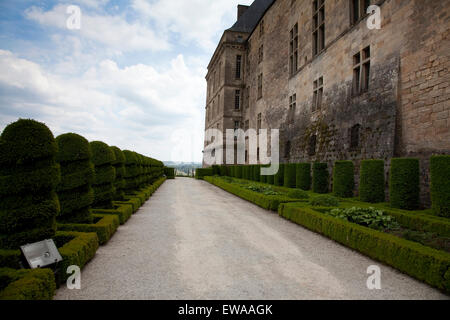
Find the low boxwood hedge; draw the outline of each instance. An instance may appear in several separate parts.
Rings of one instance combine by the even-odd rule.
[[[60,231],[90,232],[95,232],[97,235],[99,240],[99,244],[102,245],[106,244],[115,233],[119,225],[119,215],[95,214],[94,213],[93,218],[99,220],[92,224],[58,224],[56,228]]]
[[[108,215],[113,215],[117,216],[120,224],[121,225],[125,224],[132,215],[132,214],[139,209],[138,205],[130,201],[131,202],[118,202],[114,201],[113,204],[114,208],[112,209],[92,209],[93,214]],[[136,205],[136,209],[134,212],[134,205]]]
[[[246,189],[244,189],[235,184],[229,183],[219,177],[208,177],[210,176],[204,178],[204,180],[218,187],[239,197],[246,200],[251,202],[265,209],[273,211],[277,211],[280,204],[286,202],[298,202],[300,199],[292,199],[287,196],[277,195],[266,195]]]
[[[53,297],[56,289],[55,278],[52,270],[50,269],[18,270],[6,268],[2,268],[0,271],[0,300],[51,300]]]
[[[294,204],[282,204],[279,209],[279,214],[283,217],[318,233],[328,237],[348,247],[358,251],[372,258],[387,264],[417,279],[425,282],[450,294],[450,254],[421,245],[417,243],[352,223],[332,217],[314,210],[310,208],[298,206]]]
[[[376,203],[385,202],[385,183],[384,160],[361,160],[360,178],[359,191],[360,200],[364,202]]]
[[[336,161],[334,166],[333,173],[333,192],[335,196],[345,198],[350,198],[354,196],[354,189],[355,185],[354,180],[354,165],[352,161]]]
[[[450,155],[440,155],[431,157],[430,163],[431,179],[431,188],[432,208],[435,214],[439,216],[450,218]]]
[[[326,163],[319,163],[317,162],[313,164],[312,191],[320,194],[324,194],[328,193],[329,187],[329,179],[328,164]]]
[[[420,203],[420,164],[418,159],[400,158],[393,158],[391,161],[389,188],[390,198],[390,203],[393,208],[396,208],[410,210],[414,210],[418,208]]]

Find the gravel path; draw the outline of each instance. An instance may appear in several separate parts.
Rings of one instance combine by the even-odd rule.
[[[54,299],[277,299],[449,299],[444,295],[428,286],[332,241],[285,220],[272,213],[234,196],[205,182],[186,178],[166,181],[153,196],[116,234],[106,246],[100,247],[95,258],[82,271],[82,290],[69,290],[63,285]],[[366,284],[368,276],[366,272],[370,265],[379,265],[381,269],[382,290],[368,290]]]

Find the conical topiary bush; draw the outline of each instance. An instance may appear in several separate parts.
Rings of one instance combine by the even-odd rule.
[[[0,249],[17,249],[22,245],[51,238],[55,236],[56,226],[55,219],[60,209],[58,198],[55,190],[60,180],[60,169],[55,160],[57,152],[57,145],[52,133],[45,124],[32,120],[21,119],[7,126],[1,135],[0,142]]]
[[[95,196],[94,200],[93,207],[98,208],[114,208],[112,203],[115,193],[114,185],[116,174],[113,164],[116,161],[114,151],[106,144],[99,141],[90,142],[92,153],[92,161],[95,167],[95,176],[93,186]]]
[[[64,223],[84,223],[89,224],[93,222],[93,217],[90,209],[94,199],[94,192],[92,188],[92,184],[94,180],[94,166],[91,161],[92,155],[89,142],[82,136],[72,133],[68,133],[58,136],[56,140],[59,148],[57,156],[57,160],[60,164],[61,168],[61,182],[58,186],[57,190],[59,199],[61,204],[61,210],[60,214],[57,218],[58,221]]]
[[[125,192],[124,194],[125,184],[125,161],[126,161],[124,153],[117,147],[114,146],[110,148],[114,151],[115,156],[115,160],[113,163],[116,172],[116,176],[114,184],[115,190],[114,200],[116,200],[120,201],[124,200]]]

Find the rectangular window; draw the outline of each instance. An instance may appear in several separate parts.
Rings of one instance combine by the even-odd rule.
[[[249,120],[246,120],[245,123],[244,130],[247,132],[249,129]]]
[[[308,152],[309,156],[314,156],[316,153],[316,147],[317,137],[316,135],[312,135],[309,140],[309,145]]]
[[[290,32],[290,62],[289,66],[290,74],[292,75],[297,71],[298,67],[298,24],[296,23]]]
[[[317,55],[323,51],[325,47],[325,0],[313,0],[313,20],[312,24],[313,36],[313,56]]]
[[[236,132],[239,128],[240,130],[240,121],[234,121],[234,129]]]
[[[257,117],[257,132],[259,135],[259,130],[262,129],[262,115],[260,112]]]
[[[241,55],[237,55],[236,58],[236,75],[235,73],[236,79],[240,79],[241,77],[241,69],[242,57]]]
[[[263,60],[263,45],[261,45],[259,49],[258,58],[258,63],[261,63]]]
[[[262,98],[263,94],[263,76],[261,73],[258,77],[258,99]]]
[[[264,20],[261,20],[260,25],[259,31],[259,35],[261,38],[264,34]]]
[[[353,56],[353,94],[358,95],[365,92],[369,89],[370,77],[370,59],[371,57],[370,46],[364,49]]]
[[[235,90],[235,110],[240,110],[241,104],[241,91],[239,90]]]
[[[351,25],[355,24],[362,19],[367,15],[367,10],[370,5],[370,0],[350,0],[350,11]]]
[[[312,110],[313,112],[321,109],[322,102],[323,96],[323,77],[320,77],[318,80],[314,81],[313,85],[314,89],[313,103]]]
[[[293,94],[293,95],[289,97],[289,111],[288,120],[291,125],[294,121],[296,106],[296,94]]]

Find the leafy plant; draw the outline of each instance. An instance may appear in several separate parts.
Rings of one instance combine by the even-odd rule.
[[[272,189],[271,187],[261,186],[251,184],[246,186],[242,186],[243,188],[256,192],[261,193],[265,195],[282,195],[282,194]]]
[[[339,206],[339,202],[338,199],[332,196],[328,195],[319,195],[310,200],[310,204],[313,206],[333,207]]]
[[[330,210],[329,214],[334,217],[351,222],[364,226],[377,230],[394,230],[400,228],[400,226],[396,220],[391,216],[387,214],[381,209],[376,209],[372,207],[368,208],[363,208],[351,207],[353,208],[339,209]]]
[[[299,189],[294,189],[296,190],[289,191],[287,195],[289,198],[296,199],[308,199],[309,197],[308,193],[304,191]]]

